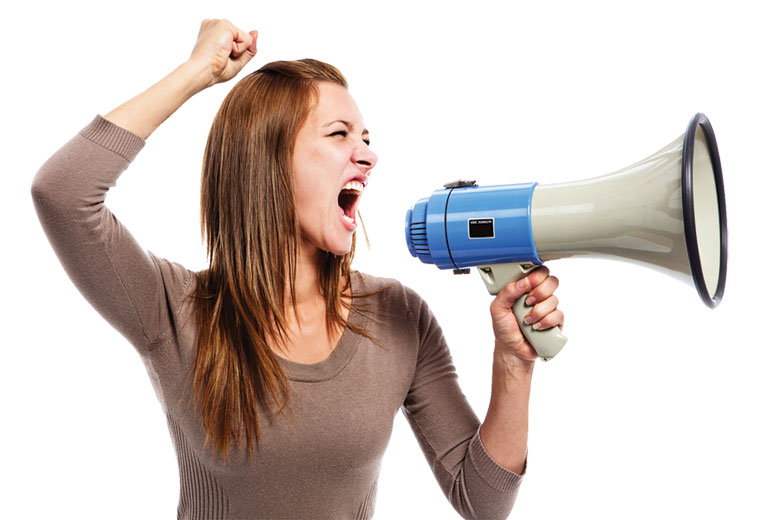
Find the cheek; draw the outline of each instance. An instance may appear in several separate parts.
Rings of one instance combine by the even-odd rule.
[[[316,166],[317,163],[312,161],[307,154],[296,154],[293,161],[293,182],[296,202],[296,206],[299,211],[304,207],[309,206],[318,188],[317,185],[318,177]]]
[[[293,178],[298,218],[308,227],[315,226],[322,223],[329,217],[328,213],[338,204],[334,197],[340,187],[336,186],[349,160],[348,154],[342,149],[332,143],[324,143],[318,146],[305,142],[297,143],[293,158]]]
[[[315,168],[310,164],[309,168],[296,170],[295,175],[294,182],[296,213],[300,222],[307,227],[315,226],[326,218],[325,214],[328,208],[328,195],[333,189],[327,186],[322,172]]]
[[[299,216],[304,218],[313,214],[320,212],[324,206],[322,192],[318,187],[310,184],[306,184],[304,185],[296,186],[296,210]]]

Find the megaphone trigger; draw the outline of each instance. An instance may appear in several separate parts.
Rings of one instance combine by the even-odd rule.
[[[512,307],[513,312],[524,336],[540,357],[541,361],[548,361],[558,354],[567,341],[567,337],[563,335],[558,326],[545,330],[535,330],[531,324],[525,323],[525,318],[530,312],[533,306],[526,303],[527,294],[523,294]],[[519,281],[541,265],[528,262],[512,262],[477,266],[480,275],[489,293],[494,296],[509,283]]]

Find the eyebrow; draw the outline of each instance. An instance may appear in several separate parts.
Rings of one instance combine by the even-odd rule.
[[[323,125],[323,127],[326,127],[331,125],[335,123],[341,123],[348,127],[348,128],[352,128],[352,124],[344,120],[335,120],[330,122]],[[364,128],[361,135],[365,135],[369,133],[368,129]]]

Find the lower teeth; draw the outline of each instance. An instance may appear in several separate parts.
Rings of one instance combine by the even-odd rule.
[[[348,222],[351,224],[354,223],[354,219],[346,215],[343,215],[343,218]]]

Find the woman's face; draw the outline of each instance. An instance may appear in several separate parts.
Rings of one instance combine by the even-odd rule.
[[[295,141],[292,164],[294,181],[296,210],[301,229],[304,249],[313,246],[339,255],[348,253],[351,247],[353,233],[357,227],[357,207],[371,170],[377,162],[377,156],[368,148],[368,132],[365,128],[362,117],[354,100],[345,88],[331,82],[318,82],[319,100],[308,116]]]

